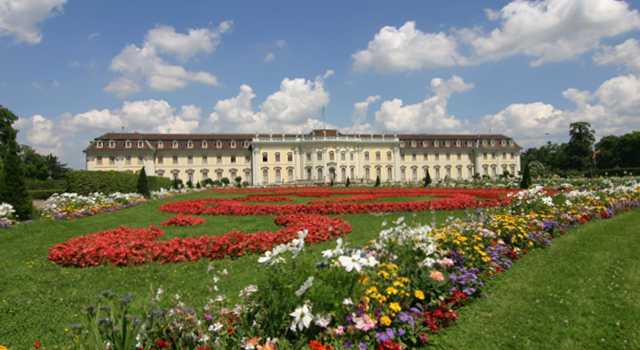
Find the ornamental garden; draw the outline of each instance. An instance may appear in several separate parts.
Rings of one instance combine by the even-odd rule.
[[[4,228],[0,230],[0,275],[3,281],[0,296],[0,349],[275,349],[391,349],[510,348],[639,348],[640,336],[638,233],[640,186],[635,178],[539,182],[522,191],[509,182],[469,182],[423,187],[366,187],[232,188],[152,192],[149,199],[133,194],[93,195],[55,194],[39,208],[40,219],[19,223],[11,220],[11,208],[1,207]]]

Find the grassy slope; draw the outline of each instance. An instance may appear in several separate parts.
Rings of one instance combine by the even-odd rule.
[[[478,300],[459,311],[460,321],[440,335],[430,337],[434,348],[439,349],[624,349],[640,349],[640,260],[637,255],[640,250],[640,210],[606,219],[571,230],[569,235],[554,239],[552,248],[530,253],[515,264],[514,268],[494,279],[487,291],[489,298]]]
[[[83,321],[79,309],[96,302],[95,297],[103,290],[109,289],[121,295],[136,294],[141,302],[161,285],[168,294],[189,294],[196,306],[202,306],[207,297],[212,297],[207,287],[212,285],[213,272],[206,272],[210,261],[161,265],[151,264],[131,267],[65,268],[49,262],[46,257],[49,247],[73,237],[116,228],[121,225],[129,227],[145,227],[157,224],[175,215],[159,212],[156,208],[164,202],[207,197],[209,193],[145,203],[133,208],[72,221],[43,220],[0,231],[0,344],[12,349],[28,349],[37,341],[49,348],[55,348],[56,344],[65,345],[65,330],[70,324]],[[206,224],[193,227],[163,227],[165,234],[161,239],[192,236],[217,235],[234,230],[253,232],[279,229],[269,216],[223,217],[205,216]],[[229,259],[212,262],[217,272],[225,268],[231,272],[218,285],[222,293],[233,299],[244,286],[259,281],[260,275],[256,270],[258,255],[250,255],[233,260]],[[354,231],[345,238],[354,246],[367,244],[371,238],[376,237],[383,221],[391,222],[401,216],[406,216],[408,221],[414,221],[426,224],[432,222],[432,215],[426,212],[414,214],[350,215],[342,217],[354,226]],[[308,248],[308,255],[323,250],[335,247],[335,242],[325,242]],[[437,212],[438,222],[442,222],[450,215],[462,215],[463,212]],[[303,203],[310,198],[300,198]]]

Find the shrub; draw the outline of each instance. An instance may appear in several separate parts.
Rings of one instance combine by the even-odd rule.
[[[82,195],[87,195],[91,193],[100,192],[105,194],[109,194],[117,192],[124,193],[132,193],[136,192],[136,187],[139,175],[130,173],[114,171],[94,171],[78,170],[76,171],[71,171],[67,173],[67,181],[66,192],[75,193]],[[156,191],[162,188],[166,188],[171,185],[171,179],[162,177],[147,176],[147,182],[150,191]]]
[[[151,195],[150,192],[146,174],[145,167],[143,166],[139,173],[138,178],[136,189],[136,193],[140,194],[146,198],[150,198]]]
[[[55,193],[63,193],[64,191],[65,190],[55,189],[47,190],[49,189],[45,190],[29,190],[28,192],[31,198],[35,200],[45,200]]]
[[[376,180],[374,187],[379,187],[380,185],[380,176],[378,176],[377,175]]]
[[[346,187],[349,187],[350,183],[350,179],[348,176],[346,182]]]
[[[220,181],[222,184],[227,185],[230,183],[229,179],[227,177],[223,177]]]
[[[190,189],[194,188],[194,186],[191,180],[188,180],[186,184],[187,188],[191,188]]]
[[[208,186],[213,186],[214,182],[213,179],[209,178],[202,180],[201,184],[204,186],[210,185]]]
[[[617,176],[621,177],[626,176],[634,176],[640,175],[640,168],[618,168],[616,169],[603,169],[599,170],[599,174],[603,174],[607,173],[609,177],[610,176]]]
[[[427,170],[427,175],[426,175],[424,183],[424,187],[428,187],[432,182],[432,180],[430,176],[430,174]]]
[[[532,184],[529,163],[526,163],[523,174],[521,184],[520,182],[520,187],[521,189],[525,189],[529,188]]]
[[[6,146],[7,149],[3,161],[3,170],[0,176],[0,202],[10,204],[13,208],[20,221],[32,219],[33,209],[33,205],[24,180],[24,168],[21,159],[18,154],[19,148],[15,139],[9,139]]]
[[[198,181],[196,184],[196,189],[201,189],[201,187],[202,187],[200,182]]]

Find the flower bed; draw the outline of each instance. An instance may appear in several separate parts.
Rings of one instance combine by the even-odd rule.
[[[161,223],[161,226],[192,226],[200,224],[204,224],[205,222],[204,218],[194,217],[189,215],[185,216],[181,213],[179,215]]]
[[[351,226],[341,219],[317,215],[294,214],[275,218],[275,223],[286,227],[276,232],[271,231],[251,233],[235,231],[218,236],[203,236],[196,238],[176,238],[166,241],[155,241],[165,233],[157,227],[151,226],[145,229],[120,228],[74,238],[50,248],[48,259],[60,265],[81,267],[105,265],[121,265],[128,266],[154,262],[162,263],[196,261],[203,258],[214,259],[221,259],[225,257],[237,257],[249,253],[264,252],[279,244],[286,244],[297,237],[297,231],[308,230],[307,241],[311,243],[319,242],[343,236],[352,230]]]

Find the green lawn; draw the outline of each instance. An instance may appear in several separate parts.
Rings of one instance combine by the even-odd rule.
[[[640,212],[633,212],[583,226],[556,240],[552,248],[533,252],[516,263],[514,268],[494,279],[487,291],[489,298],[476,301],[460,311],[460,321],[444,333],[430,336],[430,344],[435,348],[447,349],[542,348],[622,348],[626,339],[628,348],[640,348],[640,260],[636,258],[640,247]],[[201,307],[211,294],[208,288],[214,272],[227,268],[230,274],[218,283],[219,291],[233,299],[241,288],[260,280],[261,275],[256,271],[258,254],[235,259],[161,265],[156,263],[132,267],[64,268],[49,262],[46,257],[49,247],[73,237],[115,228],[121,225],[139,228],[157,224],[175,215],[159,212],[156,208],[163,203],[211,196],[202,194],[145,203],[133,208],[72,221],[41,220],[0,231],[0,344],[12,349],[30,349],[36,341],[51,349],[66,347],[65,330],[73,323],[82,321],[79,309],[95,302],[95,296],[107,288],[123,296],[134,293],[141,303],[160,286],[168,293],[186,295],[194,306]],[[248,232],[278,230],[271,216],[223,217],[205,216],[206,224],[193,227],[165,227],[163,239],[192,236],[215,235],[238,229]],[[434,218],[430,212],[417,213],[342,215],[355,229],[345,238],[354,246],[365,245],[378,234],[384,221],[390,222],[404,215],[409,222],[430,224]],[[319,251],[335,247],[335,242],[327,242],[308,247],[301,259],[312,261]],[[436,212],[437,223],[443,222],[448,216],[462,216],[465,212]],[[214,265],[214,271],[207,272],[209,264]]]

